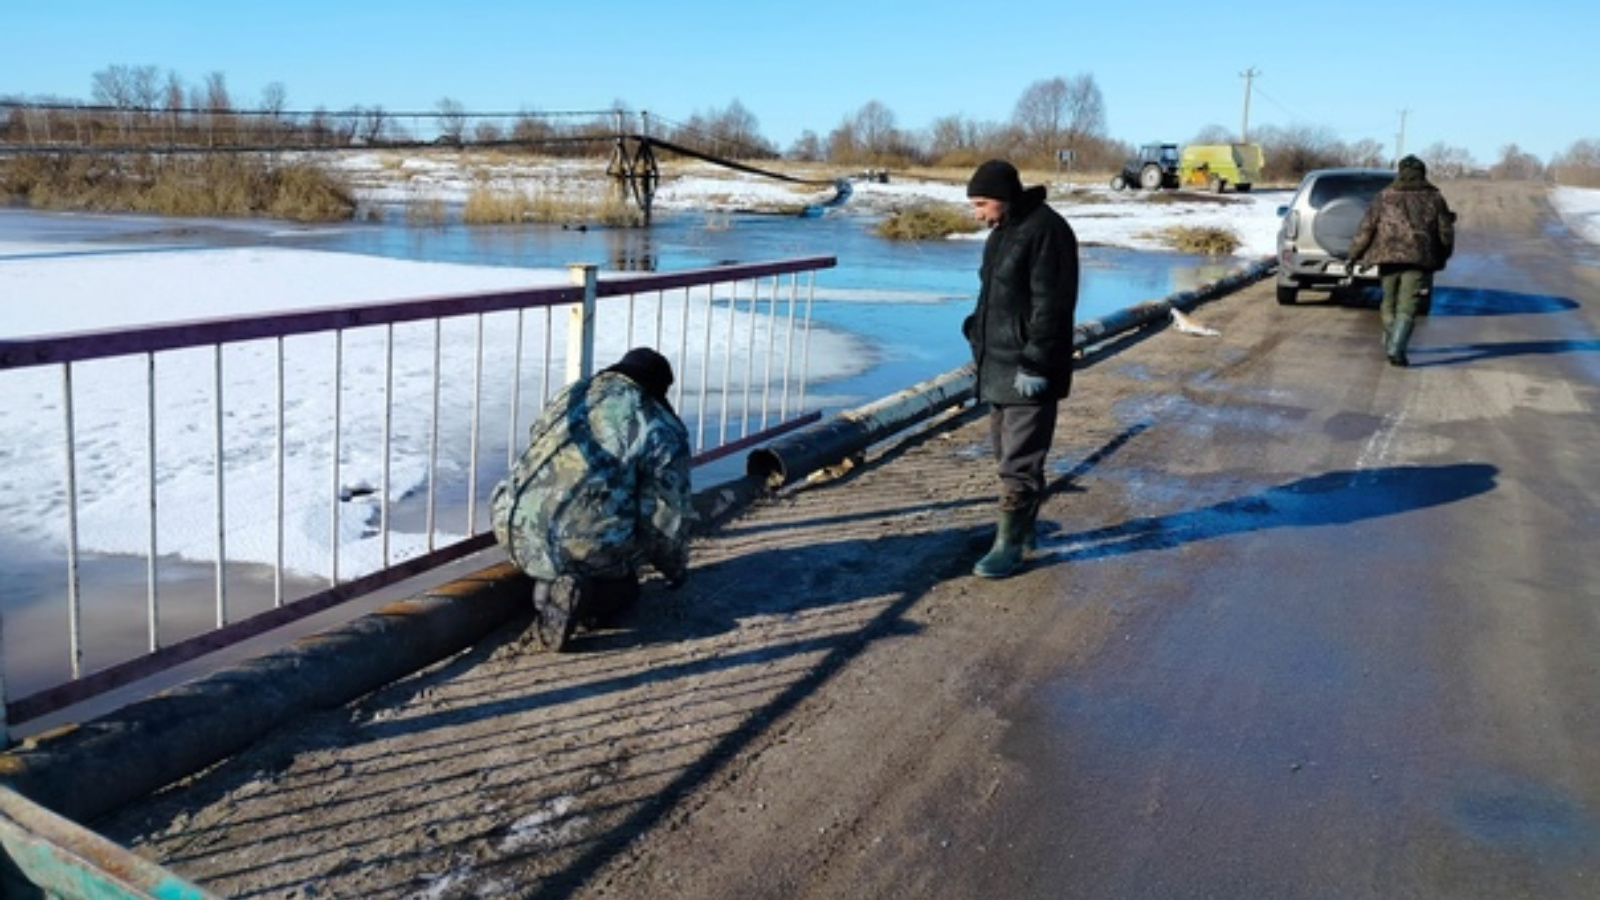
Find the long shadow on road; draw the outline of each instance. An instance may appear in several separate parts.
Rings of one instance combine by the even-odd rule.
[[[1158,516],[1136,518],[1117,525],[1045,538],[1038,551],[1041,561],[1061,562],[1084,561],[1171,547],[1212,538],[1275,529],[1313,527],[1351,523],[1454,502],[1493,490],[1498,467],[1486,464],[1465,463],[1440,466],[1406,466],[1325,473],[1199,509]]]

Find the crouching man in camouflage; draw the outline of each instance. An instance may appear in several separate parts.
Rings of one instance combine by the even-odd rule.
[[[614,365],[568,386],[550,401],[540,419],[529,428],[530,444],[491,496],[491,514],[496,537],[516,565],[534,579],[535,622],[530,636],[546,649],[558,653],[570,639],[578,622],[629,606],[639,595],[639,569],[647,562],[660,573],[669,589],[679,587],[687,575],[689,526],[692,518],[688,433],[666,397],[674,378],[669,361],[651,348],[635,348]]]

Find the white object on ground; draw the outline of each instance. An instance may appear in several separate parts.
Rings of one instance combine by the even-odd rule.
[[[1181,333],[1192,335],[1210,337],[1220,336],[1220,332],[1215,329],[1202,325],[1180,310],[1174,308],[1170,310],[1172,320],[1177,330]]]

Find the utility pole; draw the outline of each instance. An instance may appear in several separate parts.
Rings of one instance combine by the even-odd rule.
[[[1398,166],[1398,160],[1404,157],[1404,153],[1406,121],[1409,110],[1403,109],[1399,111],[1399,129],[1397,133],[1395,160]]]
[[[1252,67],[1239,74],[1245,79],[1245,93],[1240,138],[1240,143],[1247,143],[1249,139],[1248,124],[1253,78],[1260,73],[1256,68]]]

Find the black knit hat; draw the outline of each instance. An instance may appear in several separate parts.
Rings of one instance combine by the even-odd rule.
[[[624,375],[638,384],[648,393],[665,401],[668,391],[674,382],[672,367],[666,358],[656,351],[646,346],[629,350],[618,363],[606,369]]]
[[[1023,193],[1023,189],[1018,171],[1012,164],[1003,160],[991,159],[978,166],[968,183],[966,192],[968,197],[979,197],[1011,202]]]
[[[1407,155],[1398,162],[1398,169],[1402,171],[1410,169],[1415,170],[1421,174],[1426,174],[1426,165],[1417,157],[1413,155]]]

